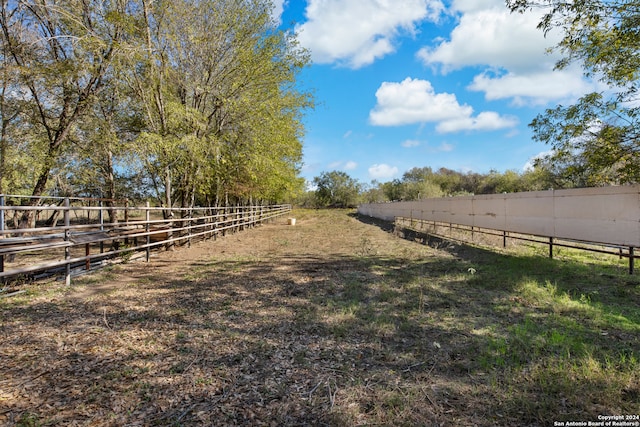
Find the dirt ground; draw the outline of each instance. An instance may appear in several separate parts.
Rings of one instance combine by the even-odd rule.
[[[0,349],[0,424],[28,426],[53,425],[79,426],[228,425],[302,426],[383,425],[537,425],[535,415],[524,413],[495,394],[495,380],[475,360],[480,341],[472,333],[495,320],[482,317],[481,301],[496,299],[487,289],[469,290],[462,300],[454,298],[455,288],[428,287],[432,277],[458,284],[460,275],[469,274],[469,256],[463,258],[459,252],[438,250],[398,238],[377,224],[368,224],[344,211],[293,211],[298,222],[291,227],[283,217],[253,229],[156,255],[149,262],[135,261],[75,279],[69,289],[57,282],[35,285],[31,294],[4,300],[0,306],[2,342]]]

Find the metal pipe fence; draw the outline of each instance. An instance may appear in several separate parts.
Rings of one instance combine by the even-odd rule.
[[[507,247],[507,241],[519,241],[532,243],[547,247],[549,259],[554,257],[554,248],[562,247],[609,255],[629,259],[629,274],[634,274],[634,261],[636,257],[634,247],[629,247],[569,239],[562,239],[546,236],[526,234],[509,231],[485,228],[445,222],[404,217],[395,217],[394,224],[397,233],[402,233],[408,230],[426,236],[431,236],[447,240],[465,243]]]
[[[267,205],[178,208],[151,207],[148,203],[144,206],[129,206],[128,200],[123,202],[124,206],[106,206],[107,199],[70,198],[42,198],[37,206],[12,205],[20,196],[0,195],[0,281],[5,282],[22,278],[37,279],[45,276],[64,274],[66,283],[70,284],[71,270],[88,270],[114,260],[126,260],[143,257],[148,261],[152,250],[181,246],[250,228],[283,215],[291,211],[291,205]]]

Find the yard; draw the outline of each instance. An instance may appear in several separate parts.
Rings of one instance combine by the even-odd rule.
[[[26,426],[71,425],[93,426],[152,425],[196,426],[201,425],[331,426],[362,425],[524,426],[553,425],[554,421],[595,421],[606,415],[637,417],[640,413],[640,278],[628,275],[625,261],[568,252],[552,261],[528,247],[494,250],[443,242],[432,247],[395,237],[385,225],[361,220],[346,210],[300,211],[293,212],[298,222],[291,227],[284,217],[257,228],[154,256],[149,263],[134,261],[75,279],[71,288],[57,282],[30,284],[28,293],[0,300],[0,424]]]

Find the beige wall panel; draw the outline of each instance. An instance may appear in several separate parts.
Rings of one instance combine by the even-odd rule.
[[[558,238],[570,239],[626,246],[640,247],[640,185],[632,186],[563,190],[432,199],[420,201],[361,205],[358,210],[362,214],[390,220],[397,216],[402,216],[437,221]]]
[[[450,198],[441,198],[439,199],[432,199],[424,201],[424,205],[431,211],[430,215],[427,210],[424,212],[430,216],[424,219],[443,222],[451,222],[451,205]]]
[[[599,243],[638,247],[640,243],[640,225],[636,222],[605,222],[592,219],[557,219],[555,237],[573,239]]]
[[[473,199],[473,208],[474,214],[472,223],[468,225],[499,230],[503,230],[505,225],[505,212],[504,195],[495,195],[494,198],[479,196]]]
[[[549,191],[542,192],[518,193],[508,195],[505,199],[506,207],[505,205],[506,217],[505,230],[527,234],[537,234],[547,236],[553,236],[554,230],[554,223],[553,219],[554,211],[554,201],[553,192]]]
[[[407,207],[407,203],[403,202],[399,203],[397,203],[397,206],[392,206],[396,204],[394,203],[393,202],[389,208],[394,215],[395,216],[409,216],[411,210]]]
[[[585,194],[576,194],[576,190],[571,190],[570,192],[558,191],[555,200],[555,209],[554,216],[557,218],[597,218],[606,220],[617,221],[623,220],[630,221],[637,221],[640,219],[638,213],[638,207],[640,204],[638,192],[630,192],[628,187],[623,187],[628,190],[625,192],[617,191],[609,193],[605,193],[601,188],[586,190],[599,190],[599,192],[593,191],[585,192]]]
[[[472,197],[451,197],[453,198],[448,198],[451,211],[450,222],[465,225],[472,225],[475,219],[474,210],[474,203]]]
[[[444,216],[448,217],[448,205],[443,204],[441,199],[426,199],[426,200],[410,202],[401,202],[397,204],[405,207],[409,210],[404,210],[401,216],[409,218],[420,219],[435,220],[432,218]]]
[[[640,187],[636,186],[628,187],[616,187],[564,190],[556,192],[554,212],[555,226],[555,237],[568,238],[628,246],[637,246],[640,242]]]

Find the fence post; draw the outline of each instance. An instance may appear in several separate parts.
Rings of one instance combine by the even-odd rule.
[[[549,258],[552,259],[553,259],[553,241],[554,243],[553,237],[549,237]]]
[[[210,228],[211,232],[211,237],[215,240],[213,241],[217,240],[219,232],[219,228],[220,212],[218,204],[214,207],[216,208],[212,208],[212,215]]]
[[[212,229],[213,229],[212,224],[212,220],[213,210],[209,205],[205,211],[205,231],[209,231],[205,235],[205,239],[209,239],[213,236]]]
[[[191,228],[193,224],[192,220],[193,216],[193,208],[189,208],[187,212],[188,217],[187,226],[187,247],[191,247],[191,240],[192,230]]]
[[[124,213],[125,229],[128,228],[129,215],[129,211],[128,207],[129,203],[128,199],[124,199]],[[129,238],[125,236],[124,241],[124,245],[128,247],[129,242]]]
[[[632,275],[634,274],[634,268],[635,258],[634,251],[634,247],[629,247],[629,274]]]
[[[90,252],[90,243],[86,241],[85,246],[85,271],[89,271],[91,267]],[[87,224],[91,223],[91,199],[87,200]]]
[[[503,248],[506,248],[507,244],[507,232],[505,231],[503,231]]]
[[[146,262],[149,262],[150,256],[150,234],[149,236],[150,228],[150,204],[147,200],[146,204],[145,215],[145,221],[146,243]]]
[[[222,208],[223,210],[222,222],[223,226],[222,235],[223,237],[226,236],[227,226],[227,217],[228,207],[226,206]]]
[[[103,202],[101,199],[99,202],[99,216],[100,232],[104,232],[104,221],[103,206]],[[104,242],[102,239],[99,244],[100,246],[100,254],[104,253]]]
[[[68,243],[70,239],[70,202],[68,197],[64,199],[64,241]],[[65,267],[65,284],[69,287],[71,278],[70,274],[71,266],[69,261],[71,256],[70,250],[70,246],[65,246],[65,260],[67,261]]]
[[[5,209],[4,211],[5,203],[5,197],[4,195],[0,195],[0,230],[2,233],[0,234],[0,238],[4,238],[5,237],[4,233],[5,227]],[[5,257],[3,253],[1,256],[0,254],[0,272],[4,272],[4,267]],[[2,278],[2,283],[4,283],[6,279]]]

